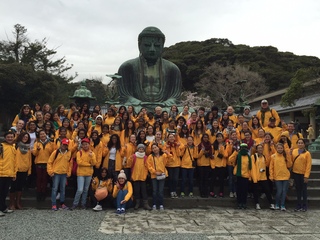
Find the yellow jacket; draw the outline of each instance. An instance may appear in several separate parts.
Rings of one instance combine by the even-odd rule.
[[[54,143],[50,141],[48,141],[44,144],[39,141],[36,141],[34,144],[34,148],[32,152],[35,157],[35,164],[47,164],[49,158],[51,154],[54,150]],[[40,148],[38,151],[38,147]]]
[[[16,177],[17,168],[16,163],[16,152],[15,145],[12,145],[4,142],[1,144],[3,148],[3,152],[4,153],[0,154],[0,177]]]
[[[90,151],[87,151],[81,150],[77,152],[76,159],[78,165],[77,170],[77,176],[92,176],[93,172],[93,165],[94,167],[97,163],[96,157],[94,153],[95,152],[92,152],[92,156],[89,155]]]
[[[204,152],[201,148],[200,152],[198,147],[198,153],[197,166],[210,166],[210,160],[212,160],[208,157],[206,157]],[[212,152],[214,152],[213,149]]]
[[[31,173],[32,159],[31,154],[31,150],[28,150],[28,152],[24,154],[22,154],[19,148],[19,146],[16,151],[15,162],[16,160],[16,167],[18,172],[28,172],[28,175],[32,174]]]
[[[198,156],[198,147],[196,146],[190,147],[187,145],[185,145],[181,151],[182,154],[181,159],[181,168],[185,168],[188,169],[195,168],[192,166],[192,162],[197,160],[195,160]]]
[[[107,188],[108,192],[108,193],[112,193],[113,189],[113,182],[111,178],[110,178],[106,180],[100,180],[98,179],[100,178],[96,177],[92,180],[91,187],[92,185],[92,190],[95,191],[99,188]]]
[[[123,189],[121,190],[128,190],[128,192],[125,197],[124,200],[129,201],[131,199],[132,199],[133,190],[132,185],[130,181],[127,181]],[[116,198],[120,189],[117,189],[119,188],[115,185],[113,189],[113,198]]]
[[[278,181],[281,180],[289,180],[290,176],[290,172],[289,169],[292,165],[292,162],[290,154],[286,154],[286,159],[282,154],[276,153],[271,156],[271,160],[269,168],[269,179],[272,180]]]
[[[252,169],[249,169],[249,156],[247,155],[245,155],[241,157],[241,177],[251,179],[251,173]],[[237,173],[237,161],[235,161],[235,165],[233,170],[233,174],[236,175]],[[252,158],[251,160],[251,167],[252,165]],[[236,157],[237,159],[237,155],[238,155],[237,153]]]
[[[180,167],[181,165],[181,158],[180,160],[181,152],[181,148],[183,148],[183,145],[179,143],[181,145],[177,146],[177,145],[171,147],[170,148],[168,144],[166,144],[166,150],[171,153],[169,154],[173,156],[172,157],[168,159],[167,164],[166,162],[166,167]]]
[[[214,158],[210,160],[210,165],[213,170],[216,167],[220,168],[221,167],[226,167],[227,159],[225,156],[225,147],[220,145],[218,150],[214,150]],[[219,154],[219,158],[218,156]]]
[[[94,145],[93,141],[90,141],[90,150],[94,152],[96,157],[96,162],[97,162],[95,166],[96,168],[100,168],[100,167],[102,160],[103,147],[103,143],[100,141],[98,145],[95,148]]]
[[[102,137],[100,139],[103,144],[103,146],[106,146],[108,143],[110,139],[110,134],[103,134],[102,132]]]
[[[288,135],[291,142],[291,149],[295,149],[298,148],[297,141],[302,138],[303,138],[302,134],[300,133],[294,133],[290,135],[291,134],[287,131],[286,131],[283,133]]]
[[[120,171],[122,168],[122,160],[124,156],[124,152],[122,148],[120,148],[120,149],[116,151],[115,167],[115,171]],[[108,168],[110,152],[109,148],[105,147],[104,149],[104,153],[105,157],[103,161],[103,168],[109,169]]]
[[[269,120],[272,117],[274,117],[276,121],[275,124],[277,126],[278,126],[280,122],[280,118],[276,110],[270,108],[270,111],[266,111],[265,114],[264,122],[262,124],[262,114],[261,110],[258,111],[256,116],[259,118],[261,126],[265,128],[266,127],[268,126]]]
[[[127,159],[126,164],[122,166],[125,168],[131,168],[132,161],[131,163],[129,160],[129,158],[135,153],[137,149],[136,150],[136,145],[135,145],[131,143],[127,143],[123,148],[123,153],[125,158],[126,157]]]
[[[258,156],[258,154],[254,154],[251,156],[252,164],[252,179],[254,183],[257,183],[259,181],[263,181],[267,180],[266,169],[266,157],[265,159],[264,155]]]
[[[312,160],[311,155],[309,151],[306,151],[302,152],[299,156],[298,149],[294,149],[292,152],[292,159],[293,161],[292,172],[299,174],[304,174],[305,179],[306,178],[309,178],[311,170],[312,162]]]
[[[147,161],[147,156],[140,158],[142,157],[139,157],[135,154],[133,154],[133,155],[129,157],[129,161],[128,161],[131,167],[131,177],[132,181],[145,181],[147,177],[148,173]]]
[[[59,148],[58,150],[56,150],[51,154],[47,164],[47,171],[50,176],[53,174],[67,174],[67,177],[70,177],[71,175],[72,168],[73,162],[71,158],[72,154],[71,151],[67,151],[66,153],[61,153]]]
[[[129,131],[127,138],[125,135],[125,130],[122,130],[120,136],[120,138],[121,146],[123,146],[128,143],[129,143],[130,136],[133,134],[134,134],[130,128]]]
[[[171,156],[164,153],[164,154],[158,157],[157,157],[152,154],[149,155],[147,159],[147,163],[148,171],[149,171],[151,175],[151,179],[155,179],[157,175],[156,174],[157,171],[164,173],[168,176],[168,173],[166,167],[165,167],[168,160]]]

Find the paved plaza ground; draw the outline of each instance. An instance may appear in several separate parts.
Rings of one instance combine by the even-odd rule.
[[[257,211],[253,209],[239,210],[231,208],[219,207],[213,207],[205,209],[181,209],[177,210],[167,209],[163,211],[158,211],[130,210],[124,215],[116,215],[114,211],[110,210],[99,212],[94,212],[91,210],[57,211],[32,209],[17,211],[0,218],[0,239],[104,239],[277,239],[281,240],[292,239],[320,239],[320,210],[316,209],[312,209],[307,212],[294,212],[291,208],[285,212],[275,211],[266,209]]]

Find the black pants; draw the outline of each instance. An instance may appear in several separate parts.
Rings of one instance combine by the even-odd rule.
[[[16,180],[14,181],[12,181],[11,186],[10,193],[21,192],[23,188],[25,185],[28,173],[29,172],[17,172],[16,176]]]
[[[304,183],[304,174],[302,174],[292,173],[295,183],[297,199],[297,203],[300,207],[305,206],[306,208],[307,204],[307,183]],[[303,202],[302,200],[303,197]]]
[[[123,168],[124,171],[126,175],[127,179],[127,180],[131,180],[131,168]]]
[[[210,192],[214,192],[214,188],[217,184],[219,188],[219,193],[224,193],[224,178],[226,170],[226,168],[224,167],[217,167],[211,170],[211,177]]]
[[[109,159],[108,162],[108,176],[112,177],[113,178],[113,182],[116,182],[118,178],[118,175],[119,173],[115,171],[115,160]]]
[[[199,178],[199,184],[200,196],[203,197],[208,197],[208,191],[210,168],[209,166],[200,166],[196,168],[198,168]]]
[[[249,181],[248,178],[245,178],[237,176],[237,201],[238,205],[240,204],[245,205],[247,204],[247,200],[248,188]]]
[[[141,196],[143,200],[147,200],[148,198],[146,186],[146,181],[133,181],[133,190],[134,198],[137,199],[141,199]]]
[[[6,198],[8,194],[10,186],[12,179],[11,177],[0,177],[0,211],[3,211],[7,209],[6,200]]]
[[[253,186],[254,200],[257,205],[259,202],[259,196],[261,192],[259,191],[262,190],[266,195],[267,199],[270,205],[271,203],[272,205],[272,198],[269,186],[269,184],[268,180],[263,180],[265,181],[258,181],[257,183],[253,183]]]

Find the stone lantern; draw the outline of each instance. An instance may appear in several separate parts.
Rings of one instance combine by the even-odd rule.
[[[89,107],[90,105],[90,100],[96,100],[96,97],[93,97],[91,93],[91,91],[86,88],[86,82],[84,81],[82,81],[79,89],[75,90],[74,94],[73,96],[69,96],[70,99],[74,99],[74,100],[77,105],[77,106],[81,106],[85,103],[87,103]]]

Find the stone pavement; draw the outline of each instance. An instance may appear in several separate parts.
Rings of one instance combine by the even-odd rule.
[[[178,210],[150,211],[150,212],[142,210],[136,211],[130,210],[124,215],[118,215],[113,212],[108,211],[98,231],[111,236],[115,234],[131,236],[142,234],[155,235],[169,234],[175,239],[180,233],[189,239],[198,238],[200,235],[207,239],[279,239],[283,240],[290,239],[320,239],[320,225],[319,218],[320,210],[311,210],[307,212],[295,212],[289,209],[285,212],[266,209],[258,211],[254,209],[241,210],[229,208],[219,208]]]

